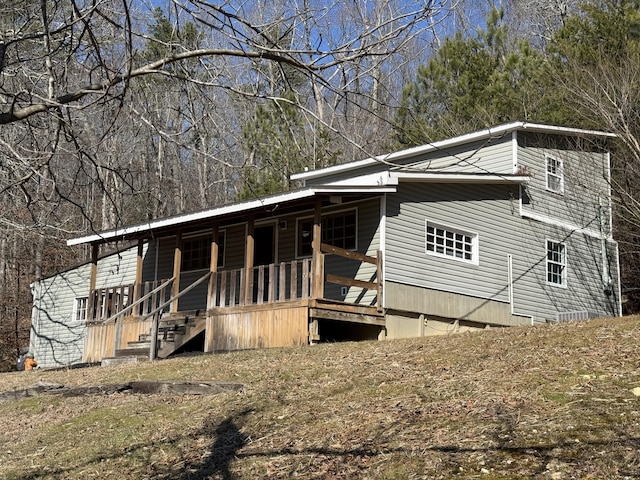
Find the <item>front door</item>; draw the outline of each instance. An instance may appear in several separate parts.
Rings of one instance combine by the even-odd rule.
[[[256,267],[262,265],[267,265],[275,263],[275,252],[274,225],[257,226],[254,230],[254,264]],[[260,297],[260,303],[268,300],[268,295],[270,286],[269,269],[264,269],[261,277],[258,270],[254,268],[253,283],[253,302],[257,302]],[[272,284],[270,288],[274,288]]]
[[[259,226],[254,229],[254,266],[264,265],[268,265],[275,262],[275,254],[274,225],[267,225],[263,226]]]

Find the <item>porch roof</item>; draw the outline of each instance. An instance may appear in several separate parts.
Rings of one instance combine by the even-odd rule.
[[[283,193],[253,200],[235,203],[191,213],[168,217],[130,226],[122,227],[81,237],[73,238],[66,241],[69,246],[91,243],[105,243],[110,241],[142,238],[153,235],[158,231],[198,224],[211,220],[222,218],[239,217],[252,213],[266,210],[270,213],[275,215],[277,209],[287,206],[294,206],[300,203],[307,203],[316,196],[347,195],[367,196],[395,192],[397,188],[393,185],[332,185],[328,186],[317,186]]]

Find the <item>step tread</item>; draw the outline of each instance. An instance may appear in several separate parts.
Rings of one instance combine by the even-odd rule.
[[[149,353],[149,348],[128,348],[116,350],[115,354],[115,358],[117,358],[129,356],[133,356],[148,357]]]

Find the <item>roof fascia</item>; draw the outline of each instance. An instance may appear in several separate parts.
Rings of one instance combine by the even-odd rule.
[[[517,175],[481,174],[458,174],[431,172],[430,173],[416,172],[390,172],[391,179],[397,179],[398,182],[413,182],[436,183],[465,183],[488,184],[512,184],[510,183],[523,184],[529,182],[529,176]]]

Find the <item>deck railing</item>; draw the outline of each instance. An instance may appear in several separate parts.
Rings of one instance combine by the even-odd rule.
[[[380,252],[374,257],[324,244],[322,243],[319,267],[315,273],[312,267],[312,258],[307,258],[267,265],[261,265],[249,269],[248,279],[245,268],[223,270],[211,273],[207,299],[203,298],[203,308],[219,308],[273,303],[312,298],[315,294],[322,297],[323,288],[314,289],[314,282],[325,282],[374,291],[376,295],[376,304],[380,309],[382,294],[382,269]],[[165,281],[152,281],[141,284],[137,291],[138,299],[134,300],[134,284],[98,289],[90,294],[87,316],[89,322],[103,322],[126,314],[134,316],[146,317],[160,308],[165,308],[171,299],[171,289],[173,278]],[[353,279],[324,273],[324,255],[334,255],[353,261],[368,263],[375,266],[373,277],[369,281]],[[182,290],[177,298],[181,297],[187,291]],[[195,283],[201,283],[203,278]],[[193,289],[193,284],[187,288]]]
[[[271,303],[309,298],[312,290],[311,259],[307,258],[278,264],[262,265],[251,268],[247,280],[245,268],[220,271],[213,274],[211,281],[211,296],[209,303],[209,308],[228,307]]]
[[[138,316],[148,314],[169,298],[173,279],[167,280],[157,280],[145,282],[139,285],[138,294],[138,300],[134,299],[135,284],[131,284],[95,289],[90,294],[87,307],[87,322],[104,322],[113,320],[118,316],[129,314]]]
[[[382,310],[382,253],[378,251],[376,257],[371,256],[322,243],[320,251],[324,254],[336,255],[342,258],[363,263],[368,263],[375,266],[373,277],[369,280],[361,280],[330,274],[324,274],[324,281],[328,283],[334,283],[342,286],[359,288],[365,291],[370,290],[375,292],[376,298],[375,303],[378,310]]]

